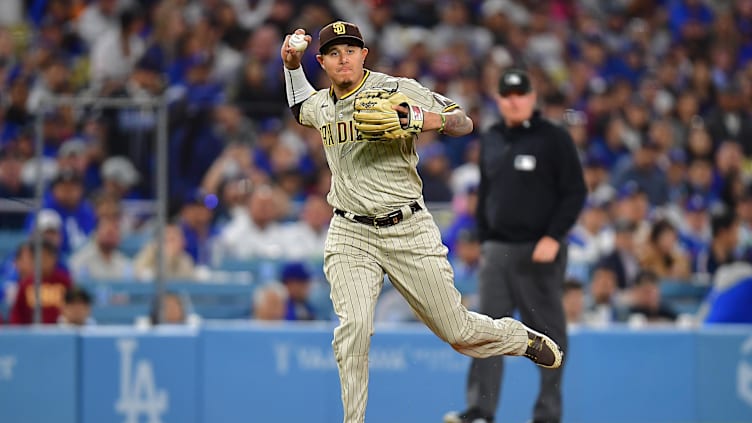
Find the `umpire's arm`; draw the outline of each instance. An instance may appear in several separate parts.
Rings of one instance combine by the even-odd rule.
[[[587,190],[579,157],[573,141],[568,132],[561,128],[557,128],[557,133],[552,139],[557,147],[557,156],[561,160],[555,160],[557,167],[557,189],[559,201],[545,234],[557,240],[563,240],[576,221],[583,206],[586,198]]]

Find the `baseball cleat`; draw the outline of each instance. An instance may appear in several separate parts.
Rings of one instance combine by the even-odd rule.
[[[476,408],[472,408],[464,412],[460,413],[453,411],[448,413],[444,415],[443,422],[446,423],[493,423],[493,418],[488,418],[483,416],[481,412]]]
[[[539,366],[546,368],[554,369],[561,366],[563,358],[563,352],[559,346],[550,338],[543,334],[526,327],[528,334],[528,345],[524,355]]]

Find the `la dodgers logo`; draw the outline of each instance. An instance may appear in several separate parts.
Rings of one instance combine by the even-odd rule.
[[[115,405],[116,411],[125,416],[124,423],[139,423],[141,414],[147,416],[149,423],[162,423],[161,416],[168,410],[168,394],[164,389],[157,390],[152,363],[147,360],[136,361],[135,372],[133,366],[133,355],[138,343],[133,339],[119,339],[117,345],[120,355],[120,397]]]

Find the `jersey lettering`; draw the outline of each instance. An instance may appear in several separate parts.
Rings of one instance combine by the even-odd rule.
[[[337,123],[338,140],[340,144],[349,141],[347,130],[347,123],[345,122],[340,122],[342,121],[338,122]]]
[[[319,129],[324,147],[329,147],[350,142],[359,142],[357,135],[353,119],[348,121],[340,121],[336,122],[337,138],[335,142],[332,124],[330,123],[326,123]]]
[[[327,123],[321,127],[320,130],[321,137],[323,142],[324,146],[331,146],[335,144],[332,134],[331,123]]]

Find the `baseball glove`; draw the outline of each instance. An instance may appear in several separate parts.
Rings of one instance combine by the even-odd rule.
[[[353,116],[359,139],[370,141],[386,141],[407,138],[422,131],[424,119],[424,112],[419,106],[411,105],[408,97],[398,91],[381,88],[371,88],[358,93],[355,98],[355,111]],[[395,111],[393,107],[398,105],[404,107],[409,110],[407,114]],[[407,119],[407,123],[402,125],[399,118]]]

